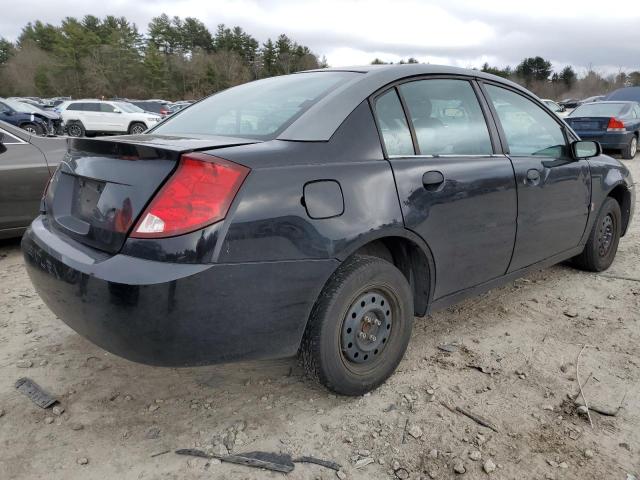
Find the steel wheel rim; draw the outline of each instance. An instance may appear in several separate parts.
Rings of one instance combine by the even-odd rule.
[[[599,227],[598,238],[598,252],[601,257],[607,256],[611,249],[613,243],[614,229],[615,224],[612,214],[607,214],[602,221]]]
[[[131,133],[134,134],[140,134],[144,132],[145,130],[146,129],[141,126],[137,125],[133,127],[132,126]]]
[[[630,153],[631,158],[635,157],[635,156],[637,152],[637,139],[635,136],[633,139],[632,137],[631,144]]]
[[[33,135],[36,135],[37,133],[36,129],[35,128],[31,126],[28,126],[24,128],[24,130]]]
[[[368,366],[374,363],[382,354],[389,342],[395,312],[389,296],[378,289],[370,289],[359,295],[348,308],[341,329],[341,352],[346,363],[352,366]]]

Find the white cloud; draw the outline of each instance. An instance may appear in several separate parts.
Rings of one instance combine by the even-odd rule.
[[[412,56],[421,61],[467,66],[479,66],[485,61],[502,66],[517,63],[526,56],[540,55],[553,60],[556,66],[571,64],[584,69],[590,64],[603,70],[640,69],[640,11],[637,0],[617,0],[610,9],[599,0],[537,0],[533,2],[506,0],[434,0],[430,1],[410,0],[170,0],[117,0],[106,2],[75,0],[56,2],[45,0],[22,0],[17,8],[0,8],[0,35],[14,40],[28,21],[39,19],[46,22],[57,23],[66,16],[81,17],[86,14],[127,16],[144,31],[149,20],[163,12],[183,17],[192,16],[201,19],[213,32],[218,24],[239,25],[262,41],[284,32],[320,55],[325,55],[332,67],[369,63],[375,56],[387,61],[395,61]]]

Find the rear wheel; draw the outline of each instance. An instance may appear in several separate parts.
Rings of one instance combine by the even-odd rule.
[[[45,132],[42,126],[39,125],[34,123],[26,123],[21,126],[21,128],[29,133],[29,134],[34,135],[40,136],[44,135]]]
[[[603,271],[610,267],[615,257],[617,250],[621,232],[621,214],[620,207],[615,199],[608,197],[605,201],[596,220],[584,249],[582,253],[574,258],[574,263],[579,267],[585,270],[597,272]]]
[[[129,129],[129,134],[135,135],[142,134],[145,130],[146,132],[147,128],[145,124],[138,122],[131,124],[130,128]]]
[[[81,123],[77,121],[72,121],[74,122],[69,122],[66,129],[67,129],[67,134],[72,137],[81,137],[85,135],[85,130],[82,124],[83,123]]]
[[[413,305],[411,289],[404,275],[392,264],[379,258],[364,256],[355,256],[344,263],[333,276],[323,290],[313,309],[301,348],[301,355],[306,371],[332,391],[346,395],[361,395],[379,386],[393,373],[405,353],[411,334],[413,318]]]
[[[635,156],[637,152],[638,146],[638,137],[634,135],[631,139],[629,143],[622,151],[622,158],[625,159],[633,159]]]

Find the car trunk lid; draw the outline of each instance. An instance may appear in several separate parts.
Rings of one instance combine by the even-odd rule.
[[[53,227],[85,245],[114,254],[120,250],[132,227],[156,192],[175,169],[181,154],[198,150],[206,150],[255,143],[253,140],[224,137],[197,138],[150,135],[133,136],[69,139],[68,151],[51,181],[45,196],[45,210]]]
[[[569,117],[564,119],[572,128],[576,132],[586,131],[593,132],[606,132],[611,116],[605,117]]]

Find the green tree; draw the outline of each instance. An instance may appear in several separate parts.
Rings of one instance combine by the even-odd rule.
[[[565,66],[559,74],[558,79],[560,81],[565,85],[567,89],[573,88],[577,79],[577,75],[571,66]]]
[[[526,58],[515,68],[515,74],[524,81],[526,85],[530,85],[533,81],[547,81],[551,75],[552,71],[552,63],[539,56]]]
[[[11,56],[15,51],[15,47],[11,42],[0,36],[0,67],[8,61]]]

